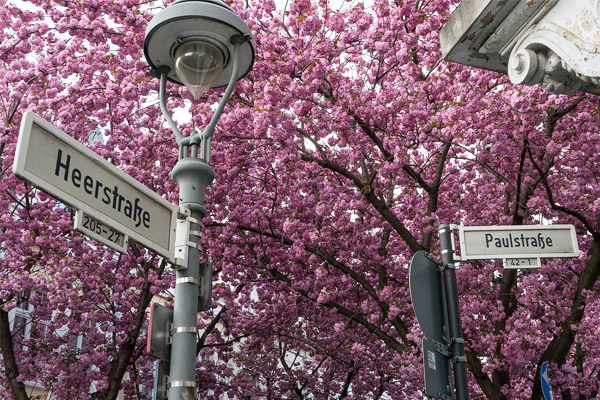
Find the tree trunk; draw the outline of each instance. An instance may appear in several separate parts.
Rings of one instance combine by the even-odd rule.
[[[9,385],[15,400],[29,400],[24,384],[18,380],[19,372],[15,357],[8,313],[0,308],[0,345],[2,357],[4,362],[5,372]]]

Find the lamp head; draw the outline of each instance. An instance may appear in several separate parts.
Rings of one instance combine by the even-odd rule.
[[[218,46],[206,40],[198,39],[193,39],[182,43],[176,48],[174,53],[176,74],[194,96],[199,97],[217,82],[222,75],[225,62],[225,52]]]
[[[177,0],[152,18],[147,28],[144,43],[144,54],[152,70],[167,71],[167,79],[178,84],[184,84],[195,96],[199,96],[211,87],[227,86],[232,73],[233,38],[242,36],[250,38],[240,44],[239,55],[239,66],[237,80],[242,79],[251,69],[254,62],[254,44],[249,27],[222,0]]]

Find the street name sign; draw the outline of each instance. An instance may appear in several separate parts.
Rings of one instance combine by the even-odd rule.
[[[126,239],[130,238],[174,262],[175,230],[178,206],[172,204],[62,131],[32,112],[28,112],[24,115],[18,140],[13,170],[16,176],[80,211],[76,219],[76,227],[85,233],[119,251],[126,252]]]
[[[525,226],[458,226],[460,240],[461,260],[498,259],[525,259],[548,258],[570,258],[579,256],[579,250],[574,225],[541,225],[535,226],[527,225]]]

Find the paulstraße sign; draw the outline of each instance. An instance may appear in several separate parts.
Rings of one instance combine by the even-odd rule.
[[[80,225],[87,223],[83,232],[98,234],[94,238],[108,237],[112,232],[123,234],[170,260],[174,260],[175,229],[178,206],[172,204],[71,137],[32,112],[27,112],[24,116],[21,126],[13,169],[15,175],[78,210],[85,219]],[[120,239],[120,246],[112,247],[122,251],[124,245]]]
[[[564,258],[579,257],[579,250],[574,225],[527,225],[525,226],[458,226],[460,240],[461,260],[493,259]]]

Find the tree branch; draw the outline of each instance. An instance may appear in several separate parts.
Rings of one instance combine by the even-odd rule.
[[[374,143],[379,150],[380,150],[384,157],[386,161],[393,162],[394,158],[393,154],[386,150],[381,140],[375,133],[371,125],[367,123],[359,117],[352,111],[349,111],[348,114],[353,117],[355,121],[359,126]]]
[[[288,284],[291,290],[293,290],[312,302],[314,302],[336,310],[340,314],[345,316],[355,322],[364,327],[370,332],[374,334],[392,349],[399,352],[403,350],[404,346],[395,339],[383,331],[377,326],[368,322],[364,316],[360,313],[352,311],[333,301],[329,301],[322,303],[318,303],[315,299],[311,298],[307,291],[300,289],[294,288],[291,279],[275,269],[268,269],[269,272],[277,279]],[[413,342],[409,342],[410,345],[415,346],[417,345]]]
[[[600,235],[581,213],[556,204],[554,200],[552,190],[547,180],[546,174],[541,168],[535,161],[532,153],[530,148],[527,149],[529,156],[530,160],[542,179],[542,183],[547,192],[548,200],[550,204],[552,209],[559,211],[572,216],[579,220],[585,226],[587,230],[593,237],[596,242],[600,241]]]
[[[557,110],[550,106],[548,108],[547,113],[547,117],[545,125],[545,134],[549,137],[553,134],[555,126],[559,120],[571,111],[582,101],[587,98],[586,94],[576,99],[570,104],[562,110]]]
[[[440,188],[448,154],[453,142],[449,141],[444,143],[438,161],[433,183],[431,187],[430,186],[427,214],[429,216],[436,212],[438,208],[439,190]],[[429,250],[432,238],[435,231],[431,230],[423,235],[422,244],[422,248]]]
[[[320,257],[329,264],[351,278],[365,290],[377,304],[387,318],[389,312],[389,308],[386,303],[382,302],[378,296],[375,288],[363,277],[355,271],[339,261],[334,257],[324,248],[305,245],[304,250]],[[290,246],[295,243],[291,240],[276,234],[264,232],[254,228],[245,226],[238,226],[237,229],[255,233],[272,238],[283,244]],[[404,322],[399,316],[389,320],[405,343],[414,343],[408,337],[409,330]]]
[[[227,308],[223,306],[216,315],[207,326],[204,330],[203,334],[200,337],[197,343],[196,348],[196,354],[198,355],[200,351],[203,347],[209,347],[205,343],[208,336],[214,330],[218,323],[221,319],[223,314],[226,312]],[[236,295],[239,294],[245,285],[246,284],[240,284],[234,292]]]
[[[353,182],[358,189],[360,189],[364,196],[367,200],[393,228],[407,244],[413,253],[415,253],[420,250],[426,250],[414,237],[405,226],[389,208],[386,203],[382,200],[371,190],[364,190],[365,186],[361,179],[346,169],[338,165],[327,160],[322,160],[304,152],[301,157],[302,161],[314,162],[325,168],[337,173],[347,178]]]
[[[151,291],[152,283],[146,280],[142,286],[139,297],[139,301],[135,317],[135,322],[130,331],[127,333],[128,339],[118,350],[115,358],[111,363],[108,379],[108,387],[105,392],[104,398],[108,400],[113,400],[118,398],[122,382],[132,359],[135,359],[134,352],[136,348],[136,343],[138,339],[143,325],[146,319],[145,312],[153,297]],[[162,276],[167,263],[163,258],[157,271],[158,277]],[[135,244],[129,248],[133,253],[135,257],[141,256],[141,253]],[[145,261],[145,268],[149,268],[153,265],[153,261]]]

